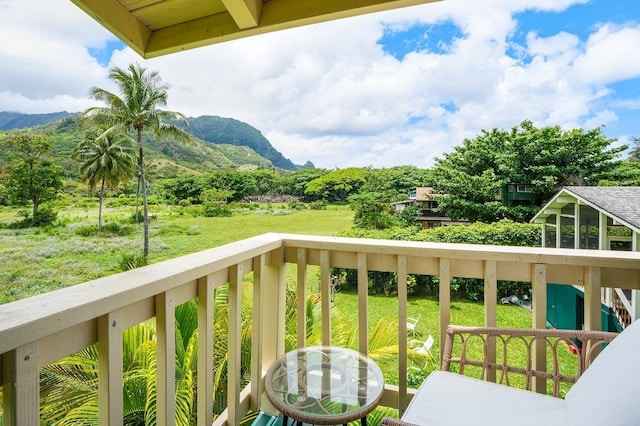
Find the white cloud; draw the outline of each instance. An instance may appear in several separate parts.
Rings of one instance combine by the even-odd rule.
[[[417,165],[428,168],[437,157],[486,128],[509,128],[527,118],[539,125],[586,126],[608,124],[620,119],[615,109],[637,105],[637,100],[613,101],[610,84],[640,76],[640,26],[631,22],[623,26],[603,23],[584,41],[568,30],[544,37],[532,31],[519,49],[522,59],[508,56],[518,24],[514,14],[532,9],[554,13],[589,0],[447,0],[447,1],[288,30],[189,51],[145,61],[128,48],[114,53],[109,66],[127,67],[132,61],[157,71],[170,86],[168,107],[190,116],[217,115],[240,119],[260,129],[278,150],[298,164],[310,160],[320,167]],[[0,109],[26,112],[79,111],[94,103],[86,98],[90,86],[110,88],[107,72],[89,53],[88,47],[101,47],[112,36],[67,0],[0,0]],[[413,25],[455,22],[464,36],[453,43],[446,54],[413,51],[400,60],[388,55],[377,42],[386,29],[407,29]]]
[[[640,23],[633,26],[619,27],[608,25],[603,25],[593,34],[589,37],[584,54],[576,60],[576,74],[584,83],[604,85],[623,80],[640,77]]]

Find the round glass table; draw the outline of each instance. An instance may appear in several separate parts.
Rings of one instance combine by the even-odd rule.
[[[321,346],[305,347],[289,352],[277,360],[270,367],[265,378],[265,392],[270,401],[285,417],[283,425],[286,425],[289,417],[297,421],[317,425],[337,425],[360,419],[362,424],[366,426],[366,415],[375,408],[381,398],[384,386],[384,379],[381,371],[374,361],[358,352],[347,348]]]

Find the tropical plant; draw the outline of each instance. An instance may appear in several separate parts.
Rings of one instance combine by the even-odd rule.
[[[143,208],[144,243],[143,252],[144,258],[148,257],[149,249],[149,228],[147,194],[143,142],[142,137],[144,130],[151,130],[156,138],[165,137],[171,137],[181,141],[189,141],[189,134],[174,124],[170,124],[167,120],[178,120],[187,121],[183,115],[177,112],[158,109],[167,105],[167,94],[168,86],[163,83],[158,73],[154,71],[148,71],[138,65],[131,64],[126,71],[115,66],[110,72],[109,78],[114,81],[120,90],[120,96],[104,89],[93,87],[90,92],[92,98],[104,102],[106,106],[89,108],[82,115],[84,122],[135,132],[137,143],[140,186],[142,190]]]
[[[135,149],[131,139],[123,133],[115,133],[115,127],[102,130],[95,129],[89,132],[86,137],[78,146],[74,152],[75,156],[81,161],[80,170],[83,182],[88,184],[91,190],[95,190],[99,184],[99,196],[98,230],[102,230],[102,212],[104,195],[107,188],[115,188],[122,182],[127,180],[136,175]]]
[[[73,425],[98,425],[98,352],[97,345],[93,345],[43,368],[41,374],[41,423],[52,426]],[[130,426],[155,425],[157,385],[156,376],[156,328],[154,320],[150,320],[123,331],[123,390],[124,412],[123,425]],[[176,424],[184,425],[195,424],[197,392],[198,302],[194,299],[177,307],[175,312],[176,332],[176,380]],[[227,408],[228,348],[229,311],[228,306],[229,287],[225,286],[216,289],[214,303],[214,347],[213,372],[214,418]],[[394,363],[397,357],[397,319],[383,318],[375,327],[371,335],[368,354],[379,363]],[[244,282],[242,292],[243,296],[241,308],[241,386],[245,386],[250,380],[253,320],[252,283]],[[336,345],[357,349],[358,341],[357,332],[349,321],[333,306],[332,311],[332,342]],[[307,341],[309,345],[322,344],[322,326],[319,294],[310,294],[307,299]],[[293,350],[297,344],[297,304],[295,291],[288,290],[286,296],[285,337],[285,351]],[[409,356],[423,363],[421,355],[410,351]]]

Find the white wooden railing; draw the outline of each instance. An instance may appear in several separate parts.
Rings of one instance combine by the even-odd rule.
[[[358,270],[358,327],[360,352],[367,353],[368,325],[367,271],[396,271],[398,279],[399,354],[407,354],[407,274],[439,275],[440,335],[442,339],[450,319],[450,281],[452,277],[481,278],[485,286],[485,325],[496,325],[497,280],[531,281],[533,292],[532,327],[544,328],[546,324],[546,282],[585,286],[585,329],[600,329],[600,294],[603,287],[640,288],[640,253],[406,242],[275,234],[265,234],[260,236],[0,306],[0,354],[4,425],[39,425],[39,374],[42,367],[94,343],[99,345],[99,418],[102,425],[121,425],[123,416],[122,333],[126,328],[155,317],[157,328],[158,425],[174,425],[174,399],[175,307],[192,299],[198,299],[199,331],[198,366],[213,365],[213,292],[218,287],[229,284],[228,409],[214,420],[215,425],[237,425],[246,412],[260,407],[264,372],[273,360],[284,352],[285,328],[286,264],[296,265],[298,316],[297,345],[305,345],[305,318],[308,265],[318,265],[320,270],[323,344],[331,344],[330,292],[332,267],[352,268]],[[242,281],[250,272],[253,282],[253,319],[251,383],[241,390],[240,358]],[[211,368],[197,368],[197,425],[212,424],[213,400],[202,395],[213,395],[213,372]],[[407,389],[407,358],[401,355],[398,365],[399,386],[387,385],[382,404],[404,410],[413,392]],[[543,350],[534,361],[543,367],[545,363]]]

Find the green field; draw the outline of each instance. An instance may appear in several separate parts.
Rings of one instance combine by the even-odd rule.
[[[0,256],[3,260],[3,267],[0,273],[0,304],[80,283],[122,271],[122,256],[142,254],[142,225],[128,225],[126,219],[134,213],[134,207],[110,207],[105,209],[103,222],[121,224],[125,227],[131,227],[129,235],[94,235],[84,236],[80,234],[81,230],[97,225],[97,203],[91,203],[85,207],[68,207],[60,210],[59,217],[62,226],[39,229],[0,229]],[[350,227],[352,222],[352,211],[346,206],[328,206],[326,210],[291,210],[282,205],[273,205],[255,209],[238,211],[231,217],[210,218],[192,215],[192,209],[175,206],[150,206],[150,212],[156,215],[157,219],[150,222],[150,252],[149,261],[153,263],[269,232],[327,235],[334,235]],[[0,223],[8,223],[19,219],[18,210],[4,207],[0,209]]]

